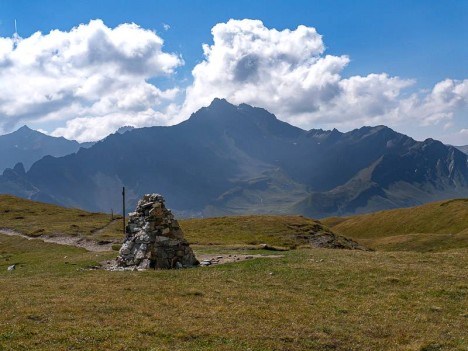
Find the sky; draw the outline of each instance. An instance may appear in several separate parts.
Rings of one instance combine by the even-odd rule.
[[[139,127],[177,124],[218,96],[235,104],[246,103],[267,109],[280,119],[304,129],[320,128],[347,131],[366,125],[386,125],[419,141],[430,137],[455,145],[468,145],[468,1],[456,0],[395,1],[367,0],[352,1],[344,0],[303,1],[285,0],[215,1],[99,0],[51,1],[0,0],[0,134],[8,133],[25,124],[44,133],[84,141],[99,140],[124,125]]]

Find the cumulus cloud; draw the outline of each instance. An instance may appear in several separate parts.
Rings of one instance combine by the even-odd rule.
[[[266,28],[260,20],[233,20],[215,25],[212,29],[213,45],[203,45],[205,59],[193,69],[193,85],[188,88],[182,113],[187,114],[209,104],[214,97],[225,98],[234,103],[247,103],[266,108],[282,119],[307,129],[318,126],[348,128],[359,127],[365,124],[385,124],[393,126],[410,123],[429,125],[441,123],[447,124],[457,110],[468,107],[468,81],[446,80],[435,85],[431,92],[420,92],[407,96],[406,91],[415,81],[390,76],[384,73],[344,78],[341,74],[351,60],[346,56],[326,55],[322,38],[314,28],[301,25],[294,30],[279,30]]]
[[[171,75],[177,67],[184,63],[179,54],[163,52],[163,40],[152,31],[143,29],[135,24],[122,24],[114,28],[109,28],[100,20],[94,20],[74,28],[67,32],[54,30],[45,35],[38,32],[27,38],[0,38],[0,128],[4,131],[10,130],[19,123],[27,123],[31,121],[67,121],[68,129],[60,128],[53,132],[54,135],[62,135],[79,140],[89,140],[102,138],[111,132],[110,126],[118,127],[120,123],[141,126],[149,125],[157,122],[166,123],[163,114],[179,92],[177,88],[162,90],[147,82],[151,78]]]
[[[119,112],[117,111],[100,116],[93,115],[75,118],[67,121],[65,126],[56,129],[52,134],[54,136],[62,136],[68,139],[73,139],[77,136],[87,136],[81,141],[92,140],[99,140],[103,138],[121,127],[129,124],[129,111]],[[167,124],[167,115],[173,115],[178,111],[178,106],[173,103],[166,107],[165,114],[151,109],[134,111],[131,115],[131,125],[139,127],[146,127],[158,125],[163,125]]]
[[[436,126],[453,133],[463,127],[454,122],[454,115],[468,108],[468,80],[459,81],[447,79],[436,84],[431,90],[414,92],[414,81],[382,73],[348,77],[343,73],[350,62],[349,56],[328,55],[322,37],[314,28],[301,25],[294,29],[279,30],[268,28],[260,21],[244,19],[219,23],[212,28],[213,44],[203,44],[204,59],[192,69],[193,82],[184,90],[175,86],[168,89],[159,89],[151,78],[172,76],[177,68],[184,64],[180,55],[163,51],[163,41],[155,32],[144,29],[135,24],[123,24],[111,29],[98,19],[66,31],[54,30],[47,34],[38,32],[27,38],[0,38],[0,131],[8,132],[21,123],[61,125],[50,134],[83,141],[101,139],[124,124],[137,127],[173,124],[184,119],[201,107],[208,105],[215,97],[225,98],[235,104],[246,103],[263,107],[274,113],[281,119],[303,128],[330,128],[349,129],[366,125],[385,124],[391,126]],[[183,105],[176,104],[185,94]],[[165,31],[171,27],[163,25]]]

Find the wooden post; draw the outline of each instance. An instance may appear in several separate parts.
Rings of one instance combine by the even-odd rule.
[[[126,234],[126,230],[125,214],[126,216],[125,207],[125,187],[123,187],[122,190],[122,196],[123,218],[123,231],[124,235]]]

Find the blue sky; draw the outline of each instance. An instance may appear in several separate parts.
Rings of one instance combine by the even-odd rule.
[[[67,32],[80,24],[87,24],[94,19],[101,19],[107,27],[114,28],[123,23],[134,23],[142,28],[155,31],[157,36],[164,40],[162,51],[181,57],[184,63],[174,64],[171,73],[148,75],[144,79],[163,91],[176,87],[180,92],[160,106],[161,112],[168,114],[167,106],[171,104],[183,104],[186,97],[184,90],[194,82],[192,71],[196,65],[208,60],[203,54],[202,43],[213,44],[212,28],[219,23],[227,23],[229,19],[261,19],[265,28],[281,31],[287,29],[294,30],[300,25],[314,28],[322,37],[325,52],[311,55],[347,56],[350,60],[339,72],[341,79],[385,73],[390,77],[398,77],[413,82],[407,87],[401,89],[398,100],[413,94],[421,94],[434,88],[437,83],[449,79],[460,83],[468,78],[468,1],[344,1],[177,1],[119,0],[51,1],[0,0],[0,37],[12,37],[16,18],[19,37],[27,38],[39,30],[44,35],[55,29]],[[466,103],[462,102],[449,112],[451,116],[439,117],[442,122],[432,123],[437,117],[429,117],[420,124],[413,122],[405,125],[400,117],[398,123],[386,123],[398,130],[420,139],[431,136],[448,142],[468,144],[468,116]],[[316,116],[308,117],[302,114],[290,119],[291,110],[284,111],[271,106],[262,106],[279,114],[281,118],[304,127],[336,127],[346,130],[356,126],[361,120],[351,123],[342,123],[332,116],[329,122]],[[3,126],[3,132],[25,123],[48,132],[81,138],[78,134],[65,134],[64,130],[67,120],[53,117],[42,119],[21,117]],[[465,99],[464,86],[460,87],[455,84],[453,90],[458,89],[459,99]],[[432,103],[414,112],[431,110]],[[385,123],[386,118],[367,120]],[[426,97],[420,96],[420,105]],[[230,93],[226,91],[226,97],[230,100]],[[239,98],[232,97],[236,104]]]

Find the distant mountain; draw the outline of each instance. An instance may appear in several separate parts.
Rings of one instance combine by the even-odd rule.
[[[74,141],[68,140],[62,137],[52,137],[31,129],[24,125],[16,131],[5,135],[0,135],[0,171],[7,168],[11,168],[16,164],[21,162],[27,170],[32,164],[43,157],[49,155],[59,157],[76,152],[81,147],[91,146],[91,144],[84,145]]]
[[[333,189],[323,192],[314,192],[293,207],[295,212],[322,217],[332,214],[337,215],[343,215],[412,206],[433,201],[450,198],[462,197],[468,196],[468,172],[466,155],[462,153],[453,147],[448,147],[438,141],[428,139],[423,142],[415,142],[412,138],[405,141],[406,147],[396,152],[385,153],[374,162],[360,171],[345,183]]]
[[[128,125],[124,126],[123,126],[119,128],[116,132],[116,133],[123,134],[128,131],[130,131],[136,128],[132,126],[126,126]]]
[[[200,109],[186,121],[175,126],[134,129],[121,134],[115,133],[88,149],[80,149],[77,153],[58,158],[46,157],[36,163],[24,174],[10,170],[0,178],[0,191],[29,198],[42,199],[62,205],[105,211],[120,208],[120,188],[126,185],[128,208],[132,208],[143,193],[158,192],[166,197],[168,205],[183,216],[205,216],[253,213],[278,214],[299,213],[314,217],[348,214],[415,205],[430,201],[468,194],[467,156],[455,148],[430,139],[420,143],[385,126],[365,127],[348,132],[314,130],[306,131],[281,121],[265,110],[244,104],[235,106],[224,100],[215,99],[210,106]]]
[[[468,145],[464,145],[466,146],[454,146],[458,149],[466,154],[468,154]]]

